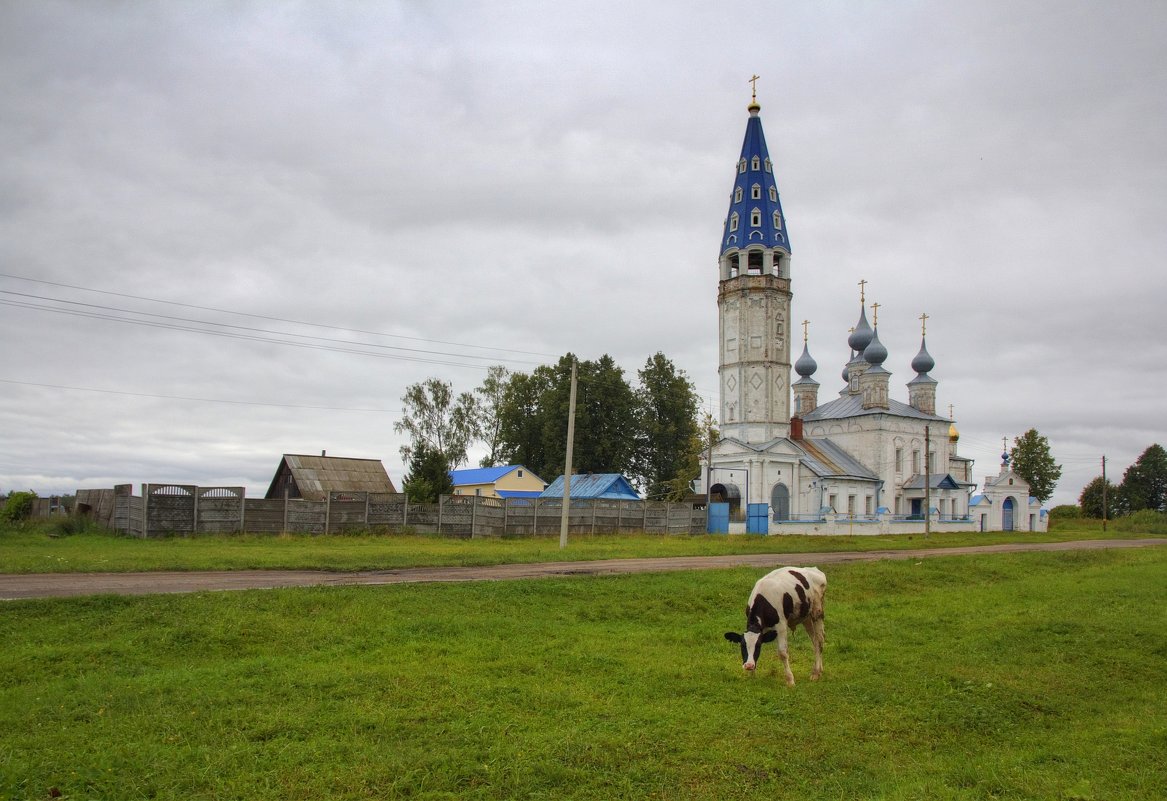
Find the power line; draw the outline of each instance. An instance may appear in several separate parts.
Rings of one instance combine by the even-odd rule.
[[[559,354],[551,354],[515,349],[477,345],[447,341],[338,326],[263,315],[235,310],[185,303],[57,282],[0,272],[0,277],[93,293],[163,304],[265,320],[340,331],[401,339],[433,344],[447,345],[455,347],[497,351],[550,358],[559,358]]]
[[[0,378],[0,383],[56,389],[158,399],[192,401],[212,403],[312,410],[363,412],[398,414],[404,413],[399,409],[382,409],[305,405],[195,397],[134,392],[31,382]]]

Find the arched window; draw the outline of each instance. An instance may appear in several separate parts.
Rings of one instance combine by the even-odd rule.
[[[740,159],[738,166],[739,173],[744,173],[746,170],[746,165],[747,163],[744,157]]]
[[[734,202],[736,203],[741,202],[743,196],[742,187],[736,187],[734,194]]]
[[[761,213],[759,209],[756,208],[751,211],[751,221],[750,223],[751,227],[760,227],[761,223]]]
[[[737,231],[739,226],[739,217],[736,211],[730,215],[729,231]]]
[[[760,169],[761,166],[760,162],[760,158],[757,156],[753,156],[751,164],[751,169],[756,171]]]
[[[775,229],[781,229],[782,226],[781,213],[776,210],[773,214],[773,225]]]
[[[768,174],[772,172],[772,162],[768,157],[765,162],[765,170]]]
[[[751,199],[757,200],[761,198],[761,186],[758,184],[754,184],[751,188]]]
[[[777,202],[778,196],[776,187],[772,186],[769,189],[769,197],[771,202]]]

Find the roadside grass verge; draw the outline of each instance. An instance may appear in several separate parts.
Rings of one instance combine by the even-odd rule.
[[[1051,532],[936,533],[925,539],[922,535],[857,536],[571,535],[567,549],[560,549],[557,537],[462,540],[432,536],[364,533],[326,536],[230,534],[141,540],[90,528],[63,537],[51,524],[0,527],[0,573],[119,572],[170,570],[315,569],[338,571],[379,570],[419,567],[473,566],[515,563],[757,553],[803,553],[984,545],[1011,542],[1051,542],[1112,537],[1151,536],[1145,533],[1112,530],[1106,534],[1088,521],[1074,521]]]
[[[825,678],[809,682],[810,646],[804,631],[791,638],[797,687],[785,688],[769,646],[754,677],[742,673],[738,651],[720,636],[741,627],[743,602],[759,571],[746,569],[488,583],[309,589],[7,602],[0,620],[0,798],[215,799],[801,798],[806,799],[1163,799],[1167,793],[1167,548],[1099,552],[1035,553],[836,565],[828,569]]]

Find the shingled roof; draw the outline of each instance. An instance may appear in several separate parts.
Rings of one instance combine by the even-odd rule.
[[[380,460],[291,454],[284,454],[265,498],[284,498],[285,488],[289,497],[318,501],[325,500],[328,492],[356,492],[393,493],[397,492]]]

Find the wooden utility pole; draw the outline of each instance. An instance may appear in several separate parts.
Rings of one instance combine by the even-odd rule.
[[[574,423],[577,387],[577,361],[573,358],[570,389],[565,466],[563,492],[560,543],[561,550],[567,546],[568,536],[570,505],[570,485],[572,470],[574,431]]]
[[[1102,522],[1103,532],[1107,532],[1107,491],[1106,468],[1106,458],[1104,454],[1102,457],[1102,476],[1103,480],[1102,491]]]
[[[931,508],[930,477],[930,426],[925,425],[925,451],[924,458],[925,480],[925,536],[927,539],[930,535],[930,512]]]

